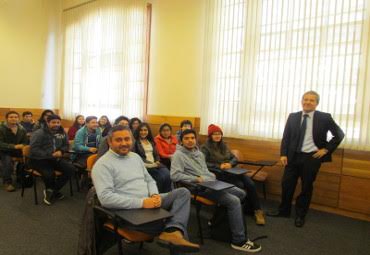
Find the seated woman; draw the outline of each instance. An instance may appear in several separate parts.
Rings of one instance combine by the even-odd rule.
[[[169,170],[163,165],[159,161],[159,155],[156,149],[151,130],[147,123],[141,123],[134,133],[135,142],[133,152],[136,152],[143,159],[145,167],[146,167],[149,173],[156,182],[160,193],[166,193],[170,191],[172,186]]]
[[[69,129],[68,132],[68,138],[70,141],[75,139],[75,136],[78,130],[85,124],[85,120],[83,115],[77,115],[73,124]]]
[[[135,131],[142,122],[139,118],[135,117],[133,118],[131,118],[129,122],[129,126],[133,134]]]
[[[48,116],[54,115],[54,112],[52,110],[46,109],[48,110],[44,110],[41,115],[39,119],[35,124],[33,128],[33,131],[35,131],[41,128],[47,128],[47,120]]]
[[[231,152],[226,144],[222,141],[223,133],[221,128],[212,124],[208,126],[208,138],[205,144],[201,148],[201,150],[205,156],[208,169],[216,174],[217,178],[223,181],[232,183],[237,186],[240,186],[246,190],[247,196],[248,201],[253,208],[256,222],[259,225],[264,225],[265,221],[264,214],[261,208],[259,200],[253,180],[249,176],[245,175],[232,176],[231,174],[226,174],[219,171],[228,169],[235,168],[237,164],[237,159]]]
[[[107,135],[112,126],[107,116],[106,115],[102,115],[99,119],[98,121],[100,132],[101,130],[101,136],[104,137]]]
[[[177,140],[175,136],[171,134],[172,130],[172,127],[167,123],[162,123],[159,129],[159,133],[155,138],[155,145],[160,157],[160,162],[166,166],[169,170],[171,167],[171,158],[174,153],[175,153],[176,149]]]

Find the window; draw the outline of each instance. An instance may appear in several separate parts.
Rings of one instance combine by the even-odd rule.
[[[206,126],[211,123],[222,125],[227,136],[277,140],[281,138],[287,116],[291,112],[300,110],[300,100],[303,93],[309,90],[315,90],[322,96],[318,110],[330,112],[346,134],[345,146],[350,148],[369,149],[369,122],[367,114],[369,105],[364,97],[370,90],[365,84],[365,70],[360,69],[366,66],[368,40],[367,36],[368,25],[365,21],[366,0],[316,0],[308,1],[286,0],[219,0],[213,1],[209,0],[207,7],[207,22],[205,46],[204,96],[208,98],[202,114],[202,131],[206,131]]]
[[[77,114],[92,115],[108,115],[111,119],[123,114],[129,116],[143,117],[146,103],[145,94],[147,84],[148,46],[147,48],[148,39],[147,32],[150,25],[150,16],[144,1],[132,1],[98,0],[64,12],[63,18],[64,24],[64,70],[63,77],[64,89],[63,112],[65,117],[72,118]]]

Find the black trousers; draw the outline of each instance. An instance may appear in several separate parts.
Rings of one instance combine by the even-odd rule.
[[[50,189],[54,191],[59,191],[67,182],[75,172],[76,170],[70,161],[62,158],[58,159],[30,159],[30,167],[38,171],[42,174],[42,180],[44,181],[46,189]],[[55,170],[63,173],[61,176],[55,177]]]
[[[291,163],[288,164],[285,169],[282,181],[282,198],[281,203],[279,207],[279,211],[284,214],[290,214],[292,201],[298,179],[299,177],[301,180],[302,187],[300,193],[296,199],[296,216],[305,217],[308,211],[310,204],[312,196],[313,190],[313,184],[315,180],[321,165],[321,160],[312,157],[313,153],[296,153],[294,158]]]

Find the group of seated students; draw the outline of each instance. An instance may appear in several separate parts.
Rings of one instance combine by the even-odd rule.
[[[159,239],[176,245],[185,246],[189,251],[199,249],[198,245],[191,243],[185,239],[190,207],[190,192],[183,188],[174,189],[174,183],[184,182],[199,183],[219,179],[223,181],[233,183],[234,187],[220,191],[205,190],[198,194],[226,208],[231,231],[231,246],[235,249],[248,252],[256,252],[261,250],[261,246],[248,239],[244,223],[243,208],[246,197],[253,208],[257,225],[264,225],[265,221],[253,181],[246,174],[239,178],[221,174],[223,169],[236,168],[237,160],[223,140],[223,133],[220,127],[213,125],[208,126],[208,138],[205,144],[199,148],[196,133],[190,121],[186,120],[182,122],[176,136],[172,135],[172,128],[167,122],[161,125],[157,136],[153,137],[150,125],[137,118],[117,117],[112,127],[106,115],[99,119],[94,116],[77,116],[67,135],[61,125],[61,118],[50,110],[45,110],[29,134],[19,122],[19,114],[13,111],[6,113],[6,121],[0,125],[0,153],[3,171],[3,179],[6,191],[13,191],[11,176],[13,155],[19,156],[24,145],[30,143],[30,166],[40,172],[45,185],[44,202],[48,205],[64,197],[60,190],[75,172],[77,167],[86,167],[87,157],[93,153],[97,153],[99,157],[92,170],[92,178],[99,200],[104,207],[118,209],[149,208],[163,207],[175,215],[169,219],[164,226],[160,225],[145,226],[141,231],[153,234],[160,234]],[[64,155],[69,152],[69,142],[73,139],[71,159]],[[55,169],[62,172],[62,176],[55,177]]]

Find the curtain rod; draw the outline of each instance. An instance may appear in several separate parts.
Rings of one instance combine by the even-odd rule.
[[[74,6],[64,9],[63,8],[63,12],[65,12],[73,9],[78,8],[87,4],[91,4],[89,3],[94,2],[98,0],[90,0],[85,2],[84,2]]]

